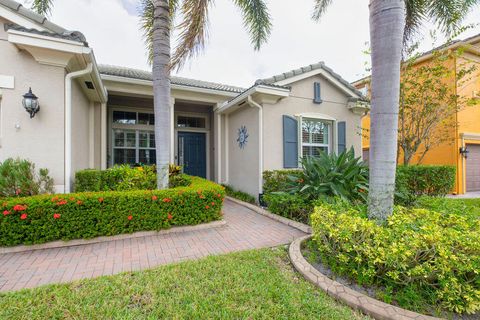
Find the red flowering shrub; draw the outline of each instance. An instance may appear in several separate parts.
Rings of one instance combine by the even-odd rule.
[[[221,205],[212,206],[212,202],[219,203],[218,194],[222,199],[225,193],[220,186],[204,179],[192,177],[192,184],[187,187],[179,187],[174,189],[152,190],[89,192],[79,193],[68,195],[65,199],[75,198],[64,205],[57,204],[64,199],[57,196],[41,195],[24,198],[12,198],[1,203],[0,211],[5,213],[0,215],[0,246],[12,246],[22,244],[32,244],[43,243],[56,240],[66,240],[106,236],[143,231],[149,231],[167,229],[173,226],[194,225],[221,219]],[[201,188],[204,199],[200,199],[196,191]],[[160,201],[151,201],[155,197]]]
[[[67,204],[67,200],[61,200],[57,202],[57,205],[60,206]]]
[[[152,195],[152,200],[154,201],[158,200],[158,197],[154,195],[153,197]]]
[[[7,210],[4,210],[3,213],[4,216],[9,215],[11,212]]]
[[[27,207],[23,205],[18,204],[14,206],[13,209],[15,211],[24,211],[28,208]]]
[[[27,218],[27,213],[26,215],[25,213],[21,215],[20,218],[22,220],[28,219]]]

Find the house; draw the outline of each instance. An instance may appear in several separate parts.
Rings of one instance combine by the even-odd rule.
[[[80,32],[66,30],[29,10],[13,0],[0,0],[0,161],[10,157],[29,158],[36,166],[49,169],[57,192],[70,192],[74,189],[73,178],[76,171],[87,168],[105,169],[117,164],[155,163],[155,151],[152,78],[151,72],[122,67],[97,64],[93,50]],[[172,76],[171,124],[172,136],[171,162],[182,165],[186,173],[225,183],[256,196],[262,192],[262,170],[299,167],[299,157],[316,154],[321,150],[336,152],[352,147],[361,155],[360,125],[362,116],[368,108],[361,93],[321,62],[270,78],[257,81],[252,87],[245,89],[233,86]],[[38,99],[40,111],[26,113],[21,99],[30,90]]]
[[[464,40],[455,41],[419,56],[414,63],[414,68],[427,64],[432,61],[435,51],[447,52],[460,48],[461,55],[451,55],[444,62],[453,73],[447,79],[454,93],[464,101],[468,101],[474,104],[461,108],[455,113],[453,121],[447,121],[445,125],[438,129],[447,137],[441,143],[430,149],[422,160],[418,152],[410,163],[415,164],[419,163],[429,165],[451,165],[456,167],[456,181],[453,193],[458,194],[480,191],[480,34]],[[369,142],[370,115],[366,115],[362,120],[363,135],[362,146],[364,159],[368,159]],[[370,77],[365,77],[352,84],[365,95],[369,96],[370,86]],[[469,75],[467,80],[460,80],[454,75],[461,70],[466,70],[472,66],[476,66],[475,70]],[[401,157],[398,162],[402,163]],[[423,146],[418,150],[422,151]]]

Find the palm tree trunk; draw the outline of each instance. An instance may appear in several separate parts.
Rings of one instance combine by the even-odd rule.
[[[169,0],[154,0],[153,46],[153,69],[152,67],[155,123],[156,158],[157,172],[157,189],[163,189],[168,188],[168,169],[170,158],[171,132],[170,112],[171,94],[170,65],[170,29],[171,25],[170,21]]]
[[[405,0],[370,0],[370,25],[372,54],[371,121],[370,174],[369,205],[369,217],[380,223],[386,220],[388,216],[392,214],[395,185],[395,181],[397,150],[398,120],[400,81],[400,68],[402,56],[403,37],[405,25]]]

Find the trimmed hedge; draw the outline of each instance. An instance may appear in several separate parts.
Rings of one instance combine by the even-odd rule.
[[[303,175],[303,171],[298,169],[298,170],[293,169],[291,170],[271,170],[263,172],[263,190],[264,194],[275,192],[283,192],[287,190],[289,179],[288,181],[288,176],[298,176],[300,179]]]
[[[406,205],[412,205],[417,197],[424,195],[429,196],[440,197],[449,194],[454,188],[456,173],[456,168],[453,166],[413,165],[412,165],[410,166],[401,166],[397,167],[396,190],[396,195],[395,199],[397,204]],[[303,174],[301,170],[276,170],[272,171],[266,171],[263,173],[264,183],[263,188],[265,194],[276,192],[283,192],[287,191],[289,175],[297,176],[301,179]]]
[[[453,166],[441,166],[419,165],[413,165],[409,166],[401,166],[397,167],[396,190],[396,203],[404,205],[411,205],[418,197],[423,195],[437,197],[445,196],[453,190],[455,182],[456,172],[456,168]]]
[[[271,193],[264,195],[264,199],[268,206],[268,210],[273,213],[293,220],[307,224],[311,224],[310,223],[309,215],[313,212],[313,204],[306,199],[298,195],[294,195],[286,193]]]
[[[75,192],[117,191],[130,190],[150,190],[156,188],[156,172],[154,166],[131,167],[127,165],[123,165],[119,166],[115,166],[106,170],[87,169],[76,172],[75,177]]]
[[[401,306],[414,309],[419,307],[427,310],[434,306],[439,306],[444,310],[460,313],[473,313],[480,310],[480,228],[478,212],[469,214],[458,212],[437,212],[425,209],[396,207],[393,215],[389,217],[386,225],[381,226],[366,218],[365,213],[342,203],[333,205],[324,204],[317,207],[311,217],[313,238],[323,263],[327,264],[335,273],[353,278],[357,283],[369,285],[384,289],[383,298],[388,302],[393,299]],[[432,206],[441,205],[433,201]]]
[[[57,240],[66,240],[104,236],[109,236],[140,231],[145,231],[166,229],[172,226],[193,225],[220,219],[223,200],[225,196],[224,188],[212,182],[193,176],[191,186],[162,190],[112,191],[79,193],[63,195],[42,195],[23,198],[9,199],[0,204],[0,241],[0,246],[12,246],[22,244],[37,244]]]

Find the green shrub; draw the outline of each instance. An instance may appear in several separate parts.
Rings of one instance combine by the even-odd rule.
[[[48,169],[39,169],[38,175],[35,169],[35,165],[31,162],[27,160],[8,158],[0,164],[0,198],[5,197],[22,197],[46,193],[53,193],[53,179],[49,177],[49,173]]]
[[[334,153],[328,154],[321,151],[318,157],[306,157],[301,160],[303,171],[303,176],[298,179],[296,175],[287,177],[290,181],[289,193],[293,194],[297,194],[312,201],[325,196],[332,197],[340,197],[352,201],[366,201],[368,190],[368,169],[360,158],[355,158],[353,147],[351,149],[338,155]]]
[[[354,278],[357,283],[377,286],[385,289],[386,295],[392,297],[403,307],[414,309],[423,302],[423,307],[440,306],[445,310],[461,313],[473,313],[480,310],[480,229],[479,215],[465,215],[460,212],[437,212],[424,209],[396,207],[385,226],[381,226],[366,218],[366,214],[348,206],[340,206],[324,204],[317,207],[311,217],[311,221],[314,235],[313,239],[318,248],[322,262],[330,266],[335,273]]]
[[[396,178],[396,203],[404,205],[411,205],[417,197],[424,195],[437,197],[440,196],[444,196],[452,191],[455,183],[456,169],[454,166],[441,166],[419,165],[414,165],[410,166],[401,166],[397,167]]]
[[[300,179],[303,175],[303,172],[300,170],[272,170],[270,171],[263,171],[263,190],[264,194],[276,192],[286,192],[289,186],[289,181],[288,176],[295,176]]]
[[[264,199],[268,206],[268,210],[273,213],[290,219],[304,223],[309,224],[309,217],[313,210],[313,204],[300,196],[284,193],[272,193],[264,195]]]
[[[115,166],[106,170],[101,170],[87,169],[76,172],[75,179],[75,191],[78,192],[114,191],[131,190],[149,190],[156,189],[157,182],[156,179],[156,171],[155,166],[149,166],[131,167],[127,165],[123,165],[119,166]]]
[[[477,218],[480,219],[480,198],[465,199],[445,198],[423,196],[416,199],[414,206],[418,208],[421,208],[443,213],[449,214],[456,214],[464,216],[468,216],[473,219]]]
[[[90,192],[62,195],[44,195],[22,198],[12,198],[0,203],[0,210],[4,213],[0,215],[0,246],[10,246],[22,244],[37,244],[60,239],[65,240],[106,236],[142,231],[166,229],[172,226],[199,224],[219,219],[221,215],[222,202],[226,193],[221,186],[209,181],[192,176],[192,184],[188,187],[160,190],[116,191]]]
[[[189,186],[192,182],[192,177],[189,176],[184,174],[174,174],[176,175],[171,175],[169,178],[169,186],[170,188],[185,187]]]
[[[254,204],[256,203],[255,199],[256,198],[251,195],[241,191],[233,189],[232,187],[227,185],[223,185],[225,189],[226,194],[231,197],[248,203]]]

